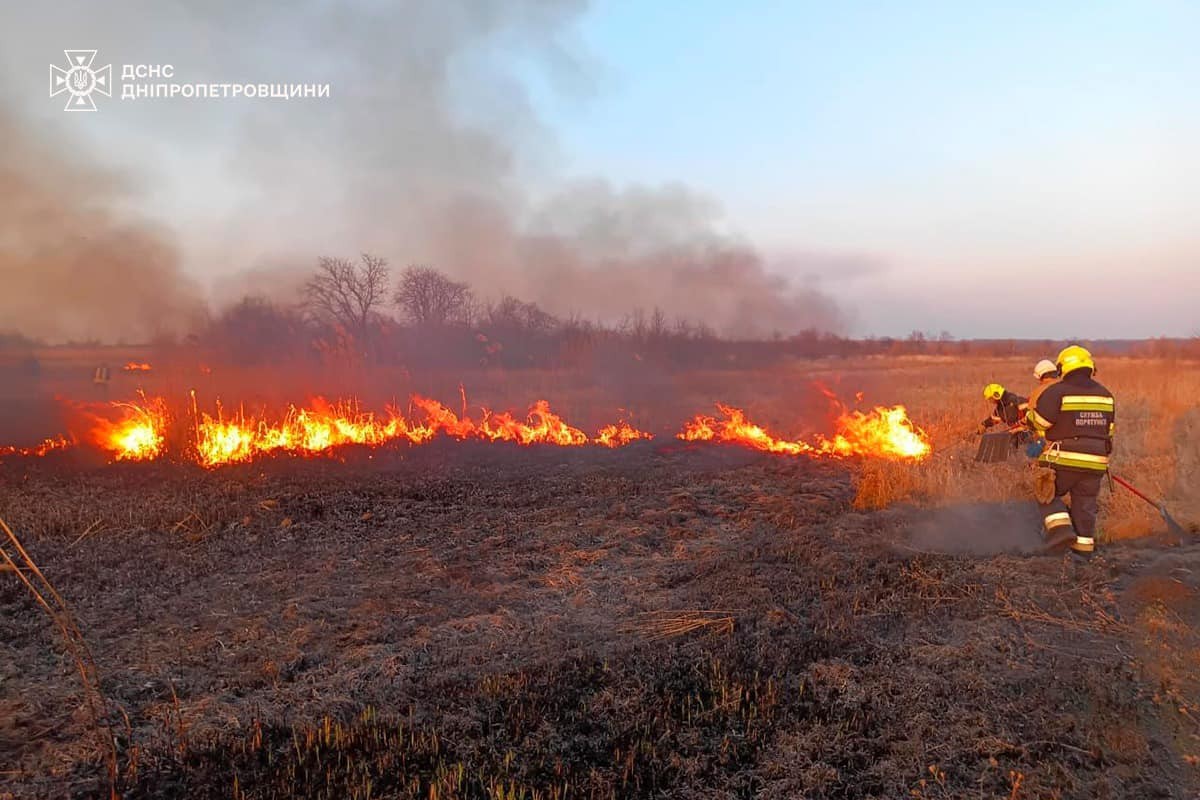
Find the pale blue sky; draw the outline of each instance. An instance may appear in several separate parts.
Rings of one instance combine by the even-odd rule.
[[[1200,3],[1134,2],[975,3],[639,2],[617,0],[598,4],[582,21],[580,36],[601,65],[595,91],[587,98],[537,90],[538,110],[558,135],[574,169],[632,181],[684,180],[721,199],[732,223],[768,252],[827,250],[859,252],[879,259],[885,271],[842,288],[877,308],[899,298],[911,304],[911,313],[858,308],[858,330],[894,333],[911,326],[1001,337],[1021,324],[1032,335],[1143,335],[1200,332],[1194,305],[1200,283]],[[1106,320],[1066,324],[1041,319],[1026,308],[1032,289],[1058,286],[1083,296]],[[1003,319],[976,298],[990,274],[1006,276],[986,290],[1009,310]]]

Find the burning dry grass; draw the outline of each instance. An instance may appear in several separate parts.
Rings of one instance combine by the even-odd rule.
[[[740,445],[775,454],[819,456],[863,456],[871,458],[918,461],[928,456],[931,447],[924,433],[910,421],[903,406],[888,408],[877,407],[868,413],[846,410],[836,398],[831,398],[841,410],[836,420],[837,432],[832,438],[817,434],[813,442],[782,439],[772,435],[762,427],[748,419],[744,410],[718,403],[723,419],[698,414],[676,437],[688,442],[711,441]]]
[[[1032,381],[1025,359],[996,359],[987,362],[946,359],[903,362],[886,378],[909,404],[914,417],[933,440],[933,456],[920,463],[865,462],[857,482],[856,507],[871,509],[905,501],[931,506],[977,501],[999,502],[1031,499],[1030,480],[1023,453],[1003,464],[977,464],[973,459],[978,440],[973,428],[987,413],[978,391],[987,382],[998,381],[1025,395]],[[1151,496],[1169,499],[1185,527],[1200,525],[1200,474],[1189,459],[1200,444],[1200,421],[1196,411],[1200,388],[1200,365],[1187,362],[1150,361],[1142,359],[1112,359],[1101,362],[1098,378],[1117,396],[1117,432],[1112,469]],[[1154,509],[1118,487],[1102,494],[1101,538],[1116,539],[1143,536],[1163,529],[1163,522]]]
[[[972,502],[1028,501],[1031,493],[1023,455],[999,466],[974,463],[975,424],[986,412],[978,387],[997,380],[1025,394],[1033,383],[1027,358],[970,359],[948,356],[917,356],[893,358],[825,359],[754,371],[700,371],[677,374],[635,366],[614,371],[485,370],[469,375],[431,372],[415,376],[385,370],[372,376],[350,372],[318,377],[306,386],[287,371],[255,376],[229,368],[201,375],[201,397],[245,397],[248,408],[288,408],[271,389],[244,390],[246,386],[275,387],[296,397],[332,387],[379,396],[380,385],[393,397],[426,387],[435,397],[458,398],[463,381],[474,390],[471,414],[428,400],[380,415],[327,403],[274,415],[171,408],[176,423],[162,437],[152,434],[142,418],[157,419],[158,408],[141,401],[120,430],[106,431],[130,452],[163,452],[209,465],[248,460],[266,452],[320,452],[331,443],[375,444],[396,439],[421,443],[434,436],[617,447],[645,440],[655,431],[658,444],[673,438],[726,441],[776,453],[885,454],[885,460],[865,460],[859,470],[857,507],[870,510],[903,501],[932,506]],[[1139,359],[1102,359],[1100,378],[1117,394],[1119,414],[1114,470],[1152,496],[1165,497],[1185,527],[1200,517],[1200,417],[1200,366],[1194,363]],[[1127,538],[1162,529],[1156,512],[1131,494],[1119,489],[1103,494],[1103,537]],[[143,384],[151,396],[185,397],[198,377],[165,360],[155,359],[153,372],[124,375],[126,393]],[[483,411],[484,407],[520,408],[539,395],[554,403],[536,406],[529,417]],[[55,437],[22,451],[35,456],[64,449],[68,440]],[[903,403],[909,414],[893,425],[871,427]],[[862,398],[851,410],[830,402],[829,395]],[[720,416],[699,415],[679,430],[687,415],[719,404]],[[869,433],[887,428],[890,441],[875,441]],[[921,461],[927,433],[934,454]],[[611,420],[627,416],[638,425]],[[145,361],[130,352],[127,361]]]
[[[422,446],[435,438],[567,447],[598,446],[612,449],[655,438],[654,434],[634,427],[624,419],[602,426],[594,437],[563,420],[543,398],[534,402],[524,419],[482,406],[474,419],[461,386],[462,410],[458,413],[435,399],[413,394],[406,413],[391,405],[383,415],[363,410],[357,398],[332,402],[316,396],[305,407],[290,406],[281,413],[248,414],[241,405],[235,414],[226,414],[219,402],[214,415],[200,409],[192,392],[190,408],[170,410],[165,398],[139,392],[138,402],[117,402],[80,408],[90,423],[84,446],[96,448],[114,461],[150,461],[165,458],[192,461],[209,468],[254,460],[273,453],[307,456],[325,454],[349,444],[375,448],[393,442]],[[841,458],[853,456],[899,460],[919,460],[927,457],[931,449],[926,435],[908,417],[904,406],[849,410],[835,395],[823,390],[834,413],[832,436],[818,431],[807,439],[781,438],[748,418],[745,410],[717,402],[722,419],[697,414],[674,438],[687,442],[711,442],[736,445],[779,455]],[[40,457],[76,441],[61,438],[30,448],[0,448],[0,455]]]

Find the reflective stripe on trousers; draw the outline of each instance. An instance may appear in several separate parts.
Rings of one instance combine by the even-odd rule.
[[[1091,470],[1055,469],[1055,497],[1051,502],[1041,506],[1047,538],[1065,538],[1068,533],[1074,533],[1074,540],[1070,545],[1073,550],[1083,553],[1093,552],[1098,508],[1098,496],[1101,486],[1103,473]],[[1069,509],[1064,499],[1069,495],[1071,504]]]
[[[1058,528],[1072,526],[1072,522],[1068,511],[1054,511],[1044,516],[1043,520],[1045,528],[1048,534]]]

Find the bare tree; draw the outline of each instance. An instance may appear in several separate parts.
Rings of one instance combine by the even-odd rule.
[[[664,341],[668,336],[670,331],[665,312],[660,308],[656,306],[649,316],[641,307],[634,308],[632,312],[623,319],[620,325],[620,330],[640,344]]]
[[[656,306],[651,314],[648,325],[648,333],[651,340],[661,342],[668,338],[669,333],[669,329],[665,312],[660,308]]]
[[[363,253],[358,264],[346,259],[325,257],[319,258],[317,271],[305,286],[305,308],[314,318],[341,326],[362,345],[367,346],[371,321],[378,313],[384,301],[388,285],[388,270],[386,259]]]
[[[467,284],[454,281],[437,270],[427,266],[413,265],[405,269],[401,275],[400,284],[395,293],[393,300],[411,322],[420,326],[440,326],[460,322],[468,322],[473,306],[473,297]]]
[[[557,318],[541,309],[536,303],[523,301],[511,296],[506,296],[497,303],[487,307],[486,322],[489,326],[519,333],[538,334],[547,334],[560,324]]]

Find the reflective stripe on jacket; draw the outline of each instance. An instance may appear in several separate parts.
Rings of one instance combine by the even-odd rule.
[[[1103,472],[1107,470],[1115,422],[1115,404],[1111,392],[1091,378],[1091,370],[1083,369],[1071,373],[1041,392],[1027,414],[1028,420],[1049,443],[1039,458],[1042,463],[1063,468]]]

